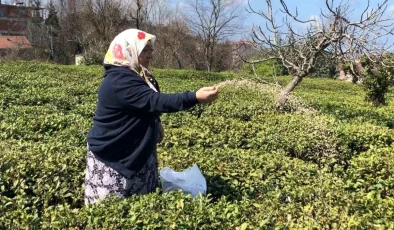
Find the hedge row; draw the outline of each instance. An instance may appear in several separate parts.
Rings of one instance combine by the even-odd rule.
[[[0,224],[0,228],[23,229],[61,228],[94,229],[237,229],[292,228],[342,229],[349,228],[393,228],[394,197],[392,176],[393,172],[394,135],[392,127],[392,104],[378,110],[361,102],[363,96],[358,86],[324,79],[304,80],[295,92],[297,102],[292,113],[276,113],[272,106],[277,89],[251,82],[247,84],[222,84],[221,95],[216,103],[204,106],[198,106],[183,112],[163,115],[162,120],[166,133],[164,141],[159,147],[159,169],[167,166],[179,171],[198,163],[208,183],[208,195],[195,200],[176,192],[163,194],[159,188],[156,193],[121,200],[109,199],[98,205],[83,206],[83,191],[86,150],[86,134],[91,126],[97,98],[97,90],[102,77],[102,69],[98,67],[76,67],[24,62],[0,63],[0,153]],[[189,71],[153,70],[164,92],[172,92],[197,89],[202,86],[213,85],[238,76],[230,73],[216,74]],[[289,77],[280,77],[281,81],[286,82]],[[332,111],[332,103],[339,111]]]

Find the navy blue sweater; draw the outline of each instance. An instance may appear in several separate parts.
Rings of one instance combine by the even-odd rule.
[[[156,147],[158,139],[158,121],[160,113],[167,113],[180,111],[190,108],[198,103],[195,92],[188,92],[169,94],[165,94],[153,91],[145,81],[137,74],[124,67],[110,66],[106,65],[105,70],[104,78],[99,88],[97,108],[93,120],[93,126],[87,135],[87,139],[90,149],[98,159],[124,176],[129,178],[139,171],[146,162],[149,156],[156,151]]]

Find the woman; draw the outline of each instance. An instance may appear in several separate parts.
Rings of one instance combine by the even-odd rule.
[[[158,141],[163,138],[164,132],[160,122],[160,114],[181,111],[192,107],[199,103],[210,103],[218,97],[218,89],[214,87],[206,87],[194,92],[187,91],[182,93],[168,94],[160,93],[157,82],[151,77],[148,69],[156,37],[145,32],[135,29],[129,29],[119,34],[112,42],[105,56],[104,62],[105,74],[99,89],[97,107],[93,121],[93,126],[87,135],[88,145],[87,164],[85,180],[85,204],[93,203],[110,194],[123,198],[135,194],[143,194],[152,192],[158,187],[158,170],[156,146]]]

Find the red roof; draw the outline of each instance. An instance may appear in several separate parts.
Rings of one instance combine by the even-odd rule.
[[[26,36],[0,36],[0,49],[5,49],[22,48],[31,48],[31,45]]]

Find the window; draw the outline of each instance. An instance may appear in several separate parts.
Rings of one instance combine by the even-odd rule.
[[[19,15],[21,16],[25,16],[26,15],[26,11],[25,8],[20,8],[19,11]]]
[[[2,9],[0,9],[0,17],[4,17],[4,10]]]

